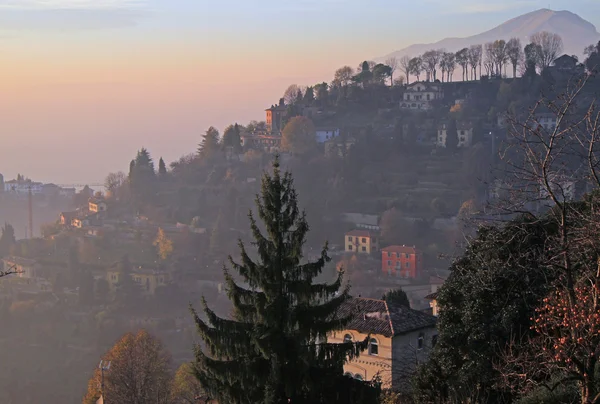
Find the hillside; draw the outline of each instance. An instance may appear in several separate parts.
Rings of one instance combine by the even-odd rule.
[[[524,45],[528,42],[531,35],[541,31],[547,31],[558,34],[562,37],[564,44],[564,53],[582,56],[584,47],[600,41],[600,34],[594,25],[575,14],[568,11],[555,11],[547,9],[541,9],[512,19],[488,31],[465,38],[447,38],[435,43],[427,44],[416,44],[376,59],[378,61],[382,61],[392,56],[398,57],[419,55],[430,49],[443,49],[454,52],[469,46],[493,41],[499,39],[507,40],[513,37],[519,37]]]

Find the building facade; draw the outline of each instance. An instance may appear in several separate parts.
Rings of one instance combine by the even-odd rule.
[[[400,106],[404,109],[419,110],[428,110],[432,108],[432,103],[443,99],[444,95],[442,87],[440,84],[427,82],[417,82],[407,86]]]
[[[10,271],[12,272],[16,272],[15,276],[22,278],[32,279],[36,278],[40,276],[39,271],[39,265],[36,260],[13,256],[12,256],[3,259],[3,271],[6,272]]]
[[[274,105],[269,108],[265,110],[266,114],[266,120],[267,130],[271,133],[280,133],[283,128],[284,121],[287,116],[287,110],[288,108],[285,104],[284,100],[280,99],[279,105]]]
[[[423,272],[423,259],[422,254],[416,247],[402,246],[390,246],[381,249],[382,255],[382,263],[381,265],[382,271],[385,275],[413,279],[419,277]]]
[[[473,124],[465,122],[458,122],[457,125],[458,148],[462,148],[471,147],[473,140],[473,134],[474,128]],[[437,145],[439,147],[445,148],[447,144],[448,124],[444,123],[438,128]]]
[[[345,251],[350,253],[365,254],[370,254],[379,251],[379,241],[378,236],[376,233],[366,230],[354,230],[345,234]]]
[[[381,378],[382,388],[405,392],[410,390],[410,381],[417,365],[426,361],[431,349],[435,344],[437,336],[436,326],[436,318],[425,313],[375,299],[356,298],[345,303],[340,310],[340,315],[344,317],[351,316],[351,321],[345,330],[332,333],[328,338],[328,342],[337,343],[365,341],[368,337],[368,349],[359,356],[344,365],[344,372],[346,376],[353,377],[357,379],[369,381],[376,377]]]

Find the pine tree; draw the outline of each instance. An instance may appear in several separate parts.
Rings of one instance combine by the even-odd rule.
[[[167,171],[165,163],[162,157],[160,157],[159,162],[159,167],[158,172],[159,176],[163,176],[167,174]]]
[[[326,245],[316,262],[302,263],[302,250],[309,227],[304,213],[299,211],[290,173],[280,174],[278,158],[273,165],[273,174],[263,175],[261,195],[256,200],[258,215],[264,226],[259,226],[251,212],[249,216],[252,233],[258,250],[258,259],[252,259],[243,243],[239,243],[241,259],[239,263],[229,258],[232,268],[241,276],[248,288],[239,287],[228,269],[224,270],[228,293],[234,307],[232,320],[220,318],[211,310],[203,298],[203,309],[208,321],[202,320],[192,308],[199,333],[208,352],[196,345],[195,373],[200,383],[211,397],[223,403],[240,404],[244,403],[287,404],[371,402],[366,396],[376,397],[378,392],[371,385],[343,376],[343,363],[356,356],[366,347],[365,343],[329,344],[325,342],[329,333],[345,328],[350,318],[338,316],[338,310],[349,298],[349,287],[342,288],[342,272],[333,284],[313,284],[314,278],[319,275],[329,258]],[[348,399],[350,394],[361,398]]]
[[[235,153],[239,153],[243,147],[241,147],[240,128],[237,123],[229,126],[225,129],[222,140],[223,147],[232,147]]]
[[[202,140],[198,148],[198,155],[203,158],[212,158],[216,153],[219,149],[219,131],[211,125],[203,136]]]

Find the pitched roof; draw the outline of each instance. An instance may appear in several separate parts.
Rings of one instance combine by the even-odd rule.
[[[382,252],[392,252],[404,254],[415,254],[419,253],[415,246],[401,246],[395,245],[393,246],[389,246],[381,249]]]
[[[375,235],[370,232],[371,231],[365,230],[353,230],[351,231],[346,233],[345,235],[347,236],[366,237],[371,237]]]
[[[425,299],[432,300],[436,300],[438,295],[438,292],[435,292],[430,294],[426,296],[425,295]]]
[[[389,304],[382,300],[362,298],[354,298],[345,303],[340,309],[339,315],[344,316],[352,315],[352,319],[347,328],[353,330],[366,334],[376,334],[390,337],[421,329],[435,326],[437,318],[429,314],[391,303]]]

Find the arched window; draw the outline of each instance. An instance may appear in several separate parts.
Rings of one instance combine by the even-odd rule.
[[[354,378],[358,380],[362,381],[363,379],[362,375],[361,375],[357,373]]]
[[[352,340],[353,340],[351,335],[349,334],[345,334],[344,337],[343,342],[346,343],[352,342]]]
[[[369,355],[378,355],[378,343],[376,339],[374,338],[373,337],[370,341],[369,346]]]
[[[349,377],[353,377],[352,373],[348,372],[346,372],[345,371],[344,376]]]

